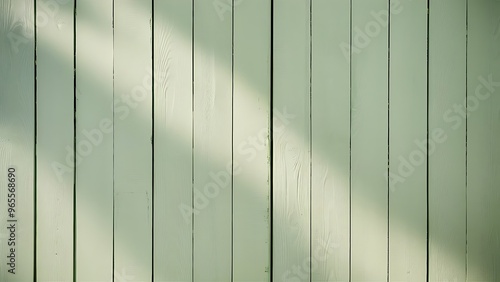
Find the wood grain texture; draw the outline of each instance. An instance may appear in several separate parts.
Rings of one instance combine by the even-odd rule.
[[[428,177],[429,205],[429,281],[465,281],[466,263],[466,153],[466,133],[465,118],[460,118],[460,124],[456,124],[453,117],[454,106],[463,103],[466,95],[466,0],[430,1],[429,14],[429,102],[429,132],[438,131],[442,132],[439,139],[443,139],[432,154],[429,147],[429,173]]]
[[[0,281],[217,281],[494,281],[500,280],[500,173],[500,95],[500,2],[496,0],[192,0],[105,0],[0,0],[0,241]],[[17,169],[16,276],[9,274],[5,262],[9,253],[7,224],[7,168]]]
[[[33,38],[34,22],[34,2],[30,0],[19,1],[9,0],[1,0],[0,5],[0,66],[0,133],[0,181],[1,185],[0,200],[0,220],[1,224],[0,239],[0,255],[2,263],[0,270],[0,280],[5,282],[30,280],[33,276],[34,246],[34,201],[33,197],[34,181],[34,107],[35,103],[34,86],[34,42]],[[11,225],[6,220],[16,220],[15,241],[11,240],[11,232],[6,228]],[[15,211],[14,217],[10,217],[7,204],[9,200],[11,204],[15,198]],[[15,182],[10,184],[8,174],[9,168],[15,168]],[[11,248],[15,248],[16,265],[6,265],[10,262]],[[9,191],[9,186],[15,186],[15,197]]]
[[[389,184],[390,191],[389,198],[389,277],[390,281],[426,281],[427,260],[427,159],[426,155],[427,123],[427,2],[423,1],[402,0],[400,5],[391,7],[390,20],[390,59],[389,90],[390,99],[389,126],[389,169],[391,173]]]
[[[36,59],[37,69],[37,153],[36,166],[37,176],[36,183],[37,225],[36,276],[39,281],[69,281],[73,279],[73,229],[74,166],[75,162],[73,153],[74,143],[74,10],[74,1],[66,1],[63,6],[56,3],[47,6],[45,2],[37,1],[36,5],[37,27],[36,31],[37,35]]]
[[[194,213],[194,281],[231,281],[232,241],[232,148],[232,71],[230,67],[232,60],[232,10],[226,11],[222,20],[218,15],[212,1],[194,0],[194,7],[194,152],[194,189],[193,193]]]
[[[500,133],[500,104],[498,84],[500,80],[500,54],[499,50],[500,38],[499,30],[500,10],[500,2],[488,0],[468,1],[467,85],[467,157],[467,281],[500,281],[500,224],[498,219],[500,215],[500,193],[498,187],[499,180],[500,152],[498,144]]]
[[[387,280],[388,227],[388,183],[384,177],[388,162],[388,28],[375,20],[373,13],[388,12],[388,1],[384,0],[369,1],[356,0],[352,1],[352,45],[351,56],[352,83],[351,90],[352,131],[351,156],[351,266],[351,281],[383,281]]]
[[[114,2],[114,160],[114,272],[121,275],[126,273],[130,281],[150,281],[152,276],[152,165],[152,50],[151,39],[152,35],[151,24],[152,10],[151,1],[118,0]]]
[[[162,0],[154,2],[154,63],[156,71],[154,101],[154,147],[154,185],[155,189],[154,206],[154,275],[155,281],[192,281],[192,211],[191,207],[192,193],[192,39],[192,33],[183,33],[182,29],[192,31],[192,1]]]
[[[274,271],[273,276],[275,281],[289,281],[293,279],[301,281],[310,281],[310,151],[310,1],[296,0],[274,0],[274,27],[273,34],[274,45],[273,118],[273,206],[273,263]],[[278,113],[286,113],[294,118],[283,120]]]
[[[112,1],[92,0],[90,1],[77,1],[76,34],[76,113],[76,152],[81,160],[76,167],[75,246],[75,264],[77,281],[111,281],[113,269],[112,265],[113,259],[113,54]]]
[[[234,73],[233,82],[234,86],[233,125],[234,178],[233,197],[233,281],[270,281],[271,277],[270,268],[270,180],[270,89],[270,79],[271,63],[270,59],[271,19],[271,1],[267,0],[245,1],[234,7]]]
[[[311,239],[311,281],[349,281],[349,245],[350,239],[349,226],[350,158],[350,64],[349,57],[345,57],[343,46],[350,43],[350,7],[350,1],[342,0],[321,0],[312,2],[312,121],[312,157],[312,174]]]

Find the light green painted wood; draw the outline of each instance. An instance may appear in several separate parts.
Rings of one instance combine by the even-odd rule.
[[[232,30],[231,11],[226,12],[222,21],[213,6],[213,1],[195,0],[194,5],[194,153],[194,189],[193,193],[194,213],[194,281],[227,281],[231,280],[232,242],[232,183],[231,179],[232,143],[232,76],[231,69],[227,63],[232,61]]]
[[[500,81],[499,22],[500,4],[494,0],[430,0],[430,32],[427,36],[428,2],[407,0],[274,0],[274,30],[271,30],[271,0],[238,1],[149,1],[115,0],[78,1],[75,35],[73,27],[74,1],[37,1],[38,27],[36,86],[33,36],[34,0],[0,0],[0,182],[7,183],[7,168],[12,165],[17,169],[17,276],[8,275],[5,261],[8,251],[6,227],[0,231],[0,281],[32,281],[35,257],[38,281],[104,281],[160,281],[271,281],[335,281],[425,281],[429,266],[429,281],[495,281],[500,278],[499,209],[500,129],[500,99],[496,92]],[[274,97],[271,97],[271,63],[274,67]],[[271,180],[274,188],[273,224],[271,218]],[[0,194],[0,204],[8,202],[5,188]],[[6,209],[0,209],[0,222],[6,224]],[[274,58],[271,62],[271,31],[274,37]],[[74,35],[76,39],[77,70],[74,66]],[[429,135],[429,169],[426,160],[427,139]],[[427,216],[427,180],[429,184],[429,212]],[[157,71],[153,87],[153,62]],[[430,57],[427,82],[427,51]],[[273,141],[274,156],[269,153]]]
[[[76,168],[76,185],[75,254],[76,280],[81,281],[111,281],[112,277],[113,247],[113,95],[113,52],[112,1],[92,0],[77,2],[76,33],[76,87],[77,91],[76,116],[76,150],[81,160]]]
[[[37,17],[46,19],[37,23],[37,53],[36,57],[37,71],[36,75],[37,83],[37,152],[36,167],[37,175],[36,184],[37,202],[36,251],[37,271],[36,276],[39,281],[69,281],[73,279],[73,226],[74,158],[73,154],[74,136],[74,36],[73,29],[74,1],[68,1],[63,5],[44,6],[45,2],[37,1],[36,5]]]
[[[191,208],[192,190],[192,38],[190,33],[182,33],[181,26],[186,30],[192,31],[192,1],[163,0],[154,2],[154,62],[156,71],[155,84],[154,109],[155,114],[154,127],[155,164],[154,169],[155,192],[154,203],[154,273],[155,281],[192,281],[192,212]]]
[[[2,0],[0,4],[0,71],[0,83],[1,87],[0,102],[0,181],[1,185],[0,200],[0,220],[2,228],[0,232],[0,254],[2,265],[0,269],[0,281],[26,281],[32,279],[33,275],[34,219],[33,191],[34,183],[34,107],[35,98],[34,93],[34,42],[32,37],[34,26],[34,1]],[[7,229],[11,224],[6,220],[15,220],[15,241],[11,239],[12,230]],[[15,212],[11,218],[8,208],[9,200],[11,204],[15,201]],[[11,248],[14,248],[15,264],[9,265],[12,255]],[[15,168],[14,175],[9,175],[9,168]]]
[[[467,277],[468,281],[500,281],[500,224],[498,219],[500,215],[500,192],[498,188],[499,178],[500,153],[498,142],[500,135],[500,104],[498,84],[500,80],[500,55],[499,48],[500,38],[499,27],[500,1],[480,0],[478,1],[468,1],[468,23],[467,100],[467,108],[469,115],[467,119]],[[462,120],[463,126],[466,122],[457,114],[453,114]]]
[[[312,2],[312,137],[312,208],[311,261],[312,281],[349,281],[349,197],[350,181],[349,177],[350,157],[350,65],[349,57],[345,57],[340,45],[350,43],[350,7],[350,0],[321,0]]]
[[[270,281],[270,252],[271,248],[270,227],[270,124],[270,79],[271,63],[270,59],[271,21],[271,0],[252,0],[234,6],[234,67],[233,148],[235,165],[233,169],[234,176],[233,201],[233,281]]]
[[[116,281],[118,272],[122,277],[125,273],[130,281],[150,281],[152,274],[152,166],[152,53],[151,37],[152,33],[151,26],[152,6],[150,1],[116,0],[114,4],[114,137],[114,271]]]
[[[388,11],[388,1],[384,0],[365,1],[361,0],[352,0],[352,60],[351,113],[352,117],[351,144],[351,275],[352,281],[385,281],[387,277],[387,252],[388,220],[387,216],[388,202],[388,183],[384,177],[388,163],[388,27],[375,20],[373,13]]]
[[[466,213],[465,143],[466,139],[465,118],[459,127],[453,129],[454,122],[449,118],[453,110],[453,105],[462,103],[466,96],[466,51],[466,0],[461,0],[430,1],[429,46],[429,128],[432,137],[434,132],[442,132],[433,139],[446,140],[437,146],[431,155],[429,151],[429,256],[429,281],[465,281],[466,261]]]
[[[274,109],[273,146],[273,222],[273,276],[275,281],[310,281],[309,267],[310,249],[310,64],[310,1],[296,0],[274,0],[274,58],[273,105]],[[282,114],[294,116],[291,120],[282,120]]]
[[[389,198],[389,275],[390,281],[425,281],[427,268],[427,160],[426,153],[427,125],[427,1],[402,0],[400,5],[391,7],[390,20],[390,60],[389,93],[390,97],[389,128],[389,169],[391,173],[389,184],[390,191]]]

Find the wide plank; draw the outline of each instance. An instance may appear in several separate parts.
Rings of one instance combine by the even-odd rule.
[[[270,74],[271,70],[270,46],[271,36],[271,1],[267,0],[244,1],[234,1],[234,58],[233,81],[234,86],[233,107],[233,157],[234,161],[233,175],[233,281],[270,281],[271,277],[270,266],[270,253],[271,247],[270,228],[271,224],[270,195],[270,130],[271,120],[270,116],[271,96]]]
[[[350,43],[350,10],[351,6],[349,0],[315,0],[312,4],[312,78],[311,82],[312,96],[311,129],[312,133],[311,170],[311,281],[348,281],[350,275],[349,271],[350,251],[350,212],[350,108],[350,57],[345,48]]]
[[[311,63],[310,34],[311,25],[310,18],[311,0],[274,0],[273,29],[273,142],[273,280],[282,281],[289,281],[293,279],[301,281],[310,281],[310,240],[311,236],[310,221],[311,214],[310,197],[310,157],[311,151],[310,138],[310,101],[311,97],[310,71]]]
[[[192,39],[192,1],[166,0],[154,1],[154,66],[156,70],[154,101],[154,241],[153,255],[154,259],[154,281],[192,281],[192,225],[193,221],[192,204],[192,124],[193,120],[192,103],[192,52],[193,48]]]
[[[112,1],[91,0],[89,1],[77,1],[76,32],[76,118],[76,152],[80,160],[76,168],[75,235],[75,276],[78,281],[111,281],[113,272],[113,117],[113,25]]]
[[[114,166],[113,170],[114,188],[114,269],[115,278],[126,277],[130,281],[152,281],[152,216],[153,212],[152,147],[153,136],[152,111],[153,74],[152,69],[152,31],[151,27],[152,9],[152,1],[115,0],[114,5],[114,138]]]
[[[466,269],[466,118],[460,118],[455,122],[454,105],[461,105],[466,97],[466,0],[443,0],[441,1],[430,1],[429,16],[429,91],[428,95],[429,111],[428,115],[429,131],[429,136],[436,141],[435,148],[429,146],[428,191],[429,204],[428,275],[430,281],[465,281]]]
[[[41,281],[69,281],[73,279],[74,253],[74,167],[80,159],[75,157],[74,120],[74,106],[75,100],[74,75],[74,0],[62,3],[52,1],[50,6],[41,1],[36,1],[36,92],[37,97],[36,152],[36,272],[36,280]]]
[[[0,7],[0,83],[0,181],[1,185],[0,202],[0,220],[1,224],[0,239],[0,255],[2,263],[0,270],[0,281],[23,281],[32,280],[34,275],[34,222],[35,128],[34,49],[34,0],[0,0]]]

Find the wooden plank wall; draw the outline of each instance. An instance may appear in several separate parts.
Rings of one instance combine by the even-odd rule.
[[[500,136],[500,1],[494,0],[95,0],[0,0],[0,281],[458,281],[500,281],[500,148],[497,143]]]
[[[76,167],[75,186],[75,278],[79,281],[110,281],[112,277],[113,254],[113,160],[113,24],[112,3],[98,0],[90,1],[77,1],[76,34],[76,120],[76,137],[75,141],[77,154],[82,157],[81,163]]]

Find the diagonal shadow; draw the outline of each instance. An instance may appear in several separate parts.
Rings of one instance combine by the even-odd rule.
[[[166,138],[168,138],[171,142],[171,146],[178,148],[185,148],[184,143],[191,140],[186,140],[176,134],[165,131],[163,132],[157,133]],[[181,31],[186,34],[187,39],[189,36],[191,31],[185,27],[175,25],[176,21],[179,21],[179,17],[173,12],[167,16],[172,24]],[[211,152],[204,152],[201,157],[213,160],[213,167],[220,167],[225,165],[225,160],[217,160],[217,157],[212,155]],[[230,69],[231,62],[222,60],[225,58],[224,54],[218,53],[216,49],[214,55],[218,63]],[[11,128],[16,128],[22,124],[22,121],[15,119],[9,120],[7,115],[6,119],[2,119],[2,123],[9,124]],[[400,218],[396,217],[395,219],[398,224],[407,228],[410,232],[415,231],[411,225],[408,226],[404,221],[404,218]],[[252,77],[249,77],[243,73],[238,75],[247,80],[247,84],[253,86]],[[191,158],[191,151],[181,150],[178,154],[187,158]],[[278,214],[275,214],[275,220],[279,220],[285,222],[290,221],[290,219]],[[103,83],[98,75],[93,78],[96,83],[96,87],[103,87]],[[56,48],[54,48],[53,60],[55,61],[64,59],[59,56]],[[332,167],[336,166],[334,158],[330,158],[329,161]],[[7,101],[4,95],[0,95],[0,102],[2,103]],[[294,123],[292,122],[287,129],[293,132],[294,128]],[[325,146],[317,149],[320,152],[325,152],[327,148]],[[82,201],[93,203],[92,199],[79,199]],[[252,179],[245,179],[245,182],[252,184]],[[190,174],[189,172],[182,171],[184,177]],[[255,93],[263,93],[263,90],[256,90]],[[198,46],[203,46],[203,42],[197,42]],[[363,179],[364,183],[369,183],[368,179]],[[51,173],[48,171],[43,171],[40,173]],[[138,128],[142,125],[138,124],[135,128]],[[98,206],[92,206],[97,209],[101,207]],[[377,213],[381,211],[378,210],[372,210]],[[248,198],[254,198],[250,194]],[[344,136],[341,138],[348,138],[348,136]],[[449,257],[453,257],[452,252]],[[8,30],[3,29],[4,33]],[[340,132],[338,136],[342,136]],[[444,237],[439,239],[444,240]],[[134,245],[129,247],[134,248]],[[371,199],[367,199],[368,202]],[[134,253],[132,249],[131,253]]]

